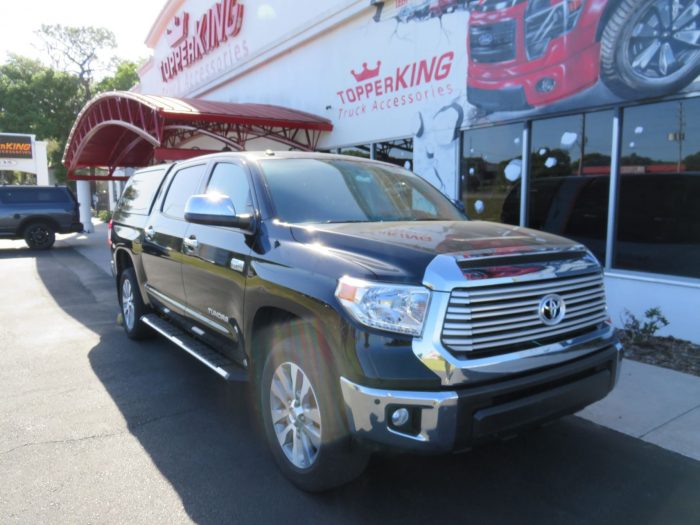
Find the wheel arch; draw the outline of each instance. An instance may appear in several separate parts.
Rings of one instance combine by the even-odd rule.
[[[113,254],[115,283],[118,295],[119,295],[119,286],[122,273],[129,268],[133,268],[137,279],[142,299],[145,304],[150,306],[150,302],[149,297],[144,286],[144,274],[138,263],[134,254],[129,250],[123,247],[116,247]]]
[[[42,222],[50,224],[53,228],[55,233],[61,228],[57,220],[51,216],[45,215],[33,215],[24,219],[20,224],[17,230],[18,235],[23,237],[27,228],[31,225],[35,223]]]
[[[262,370],[266,356],[275,337],[280,337],[296,333],[303,333],[305,337],[312,337],[319,347],[321,353],[327,361],[333,362],[331,344],[324,328],[325,322],[312,312],[304,312],[294,311],[278,305],[265,305],[257,309],[251,321],[247,340],[250,341],[247,352],[253,374],[257,377]]]

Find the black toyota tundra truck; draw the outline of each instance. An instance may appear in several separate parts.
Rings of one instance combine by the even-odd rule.
[[[393,165],[345,156],[271,151],[217,154],[139,171],[130,179],[114,215],[110,235],[113,268],[126,334],[135,339],[157,331],[226,379],[250,381],[270,448],[283,473],[304,490],[324,490],[359,476],[371,451],[383,447],[433,453],[464,450],[491,438],[507,437],[523,429],[577,411],[607,395],[616,384],[622,352],[606,311],[602,269],[593,255],[581,245],[546,233],[494,223],[469,221],[454,204],[420,177]]]

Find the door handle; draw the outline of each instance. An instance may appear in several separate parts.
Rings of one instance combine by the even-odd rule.
[[[232,258],[229,264],[229,267],[233,270],[242,273],[244,269],[245,263],[244,261],[236,258]]]
[[[197,237],[192,236],[191,237],[183,239],[183,245],[186,250],[192,251],[196,250],[198,246],[198,242],[196,238]]]
[[[148,226],[145,230],[145,236],[148,240],[152,240],[153,239],[155,235],[155,231],[153,227],[154,226]]]

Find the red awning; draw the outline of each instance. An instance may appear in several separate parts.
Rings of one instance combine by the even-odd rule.
[[[192,156],[210,152],[198,150],[183,150],[180,146],[195,136],[208,136],[220,142],[222,149],[244,150],[248,141],[257,138],[267,138],[296,149],[310,151],[315,149],[321,132],[333,130],[332,123],[327,119],[297,110],[265,104],[227,103],[193,99],[180,99],[116,91],[98,95],[86,104],[78,116],[69,136],[62,162],[68,169],[68,177],[75,180],[88,179],[119,179],[111,176],[116,167],[141,167],[150,165],[155,160],[174,160],[187,157],[187,151],[192,151]],[[82,176],[74,174],[78,168],[105,167],[109,169],[109,177]]]

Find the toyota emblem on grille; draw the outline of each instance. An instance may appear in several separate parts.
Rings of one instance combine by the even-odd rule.
[[[546,325],[552,326],[561,322],[565,315],[566,307],[565,303],[562,297],[556,294],[549,294],[542,298],[539,304],[538,311],[540,320]]]

